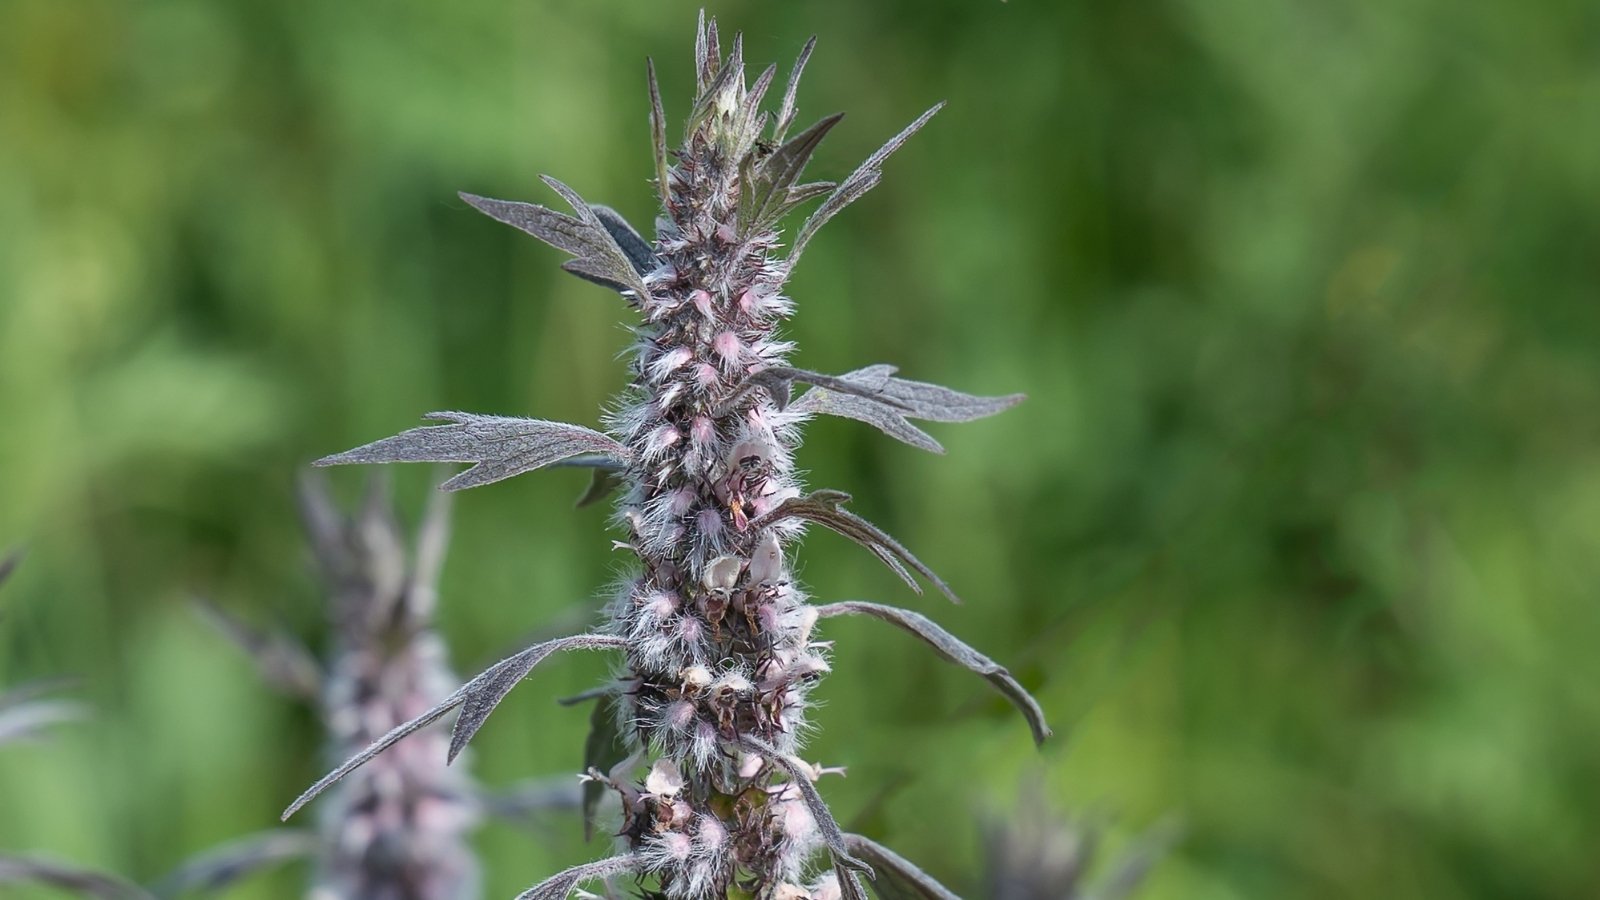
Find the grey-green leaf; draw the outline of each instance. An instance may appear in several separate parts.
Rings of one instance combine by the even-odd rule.
[[[608,649],[625,647],[623,638],[607,635],[579,635],[536,644],[491,666],[425,713],[393,729],[326,775],[300,795],[281,815],[285,820],[329,787],[405,737],[437,721],[459,706],[464,708],[455,726],[448,758],[452,761],[498,704],[531,670],[537,663],[558,650],[575,649]]]
[[[798,231],[789,258],[791,266],[798,260],[809,241],[822,225],[877,184],[882,176],[881,166],[885,160],[928,122],[943,106],[942,101],[924,113],[874,153],[835,189],[834,193],[808,218]]]
[[[543,175],[543,180],[572,206],[577,216],[567,215],[537,204],[492,199],[461,192],[460,198],[488,216],[525,232],[574,257],[562,266],[568,271],[622,293],[632,293],[637,301],[647,297],[648,291],[633,261],[594,209],[570,188],[555,179]]]
[[[888,848],[858,834],[845,834],[845,842],[852,852],[873,866],[878,874],[873,887],[880,900],[962,900],[915,865]]]
[[[792,756],[783,753],[759,738],[747,734],[740,737],[740,744],[743,749],[756,752],[784,771],[792,784],[796,787],[831,852],[836,863],[852,870],[861,872],[871,878],[875,877],[872,867],[854,856],[846,845],[844,833],[813,783],[811,774],[803,762]]]
[[[1052,732],[1038,703],[1007,669],[971,647],[926,617],[916,612],[890,606],[859,601],[846,601],[817,607],[818,616],[822,618],[850,614],[868,615],[893,624],[911,633],[929,645],[944,659],[962,666],[984,677],[1022,713],[1030,726],[1036,744],[1041,744]]]
[[[935,439],[909,422],[909,418],[943,422],[962,422],[997,414],[1025,400],[1024,394],[989,397],[967,394],[937,385],[892,377],[894,367],[880,364],[862,368],[838,377],[839,381],[856,384],[871,390],[842,391],[833,385],[818,385],[793,403],[795,411],[811,414],[827,414],[850,418],[872,425],[890,436],[916,447],[941,454],[945,450]]]
[[[42,857],[0,854],[0,884],[38,884],[51,886],[71,893],[100,900],[154,900],[152,895],[136,885],[111,875]]]
[[[622,215],[613,209],[602,205],[592,205],[591,208],[602,225],[612,237],[632,265],[636,273],[642,276],[657,268],[655,250]]]
[[[850,495],[837,490],[820,490],[803,497],[789,499],[751,523],[751,528],[758,528],[785,518],[795,518],[818,523],[854,541],[870,550],[917,593],[921,594],[921,587],[906,569],[913,570],[935,585],[951,602],[962,602],[945,582],[898,541],[872,523],[844,509],[842,505],[850,500]]]
[[[314,856],[320,843],[314,834],[297,830],[277,829],[238,840],[193,857],[154,886],[153,893],[162,898],[174,897],[189,893],[218,891],[252,875],[278,865]]]
[[[533,667],[555,652],[576,649],[620,649],[628,646],[624,639],[618,636],[594,634],[563,638],[534,645],[492,666],[461,689],[463,696],[462,711],[453,729],[448,761],[453,761],[482,726],[488,717],[509,692],[526,677]]]
[[[637,855],[629,853],[571,868],[519,894],[515,900],[565,900],[575,888],[584,883],[625,873],[638,871],[643,864]]]
[[[425,462],[475,463],[473,467],[443,482],[442,490],[460,490],[484,485],[552,464],[570,457],[597,452],[621,461],[629,456],[626,448],[611,437],[583,426],[539,420],[448,411],[430,413],[424,418],[453,424],[420,427],[314,462],[319,466],[362,463]]]

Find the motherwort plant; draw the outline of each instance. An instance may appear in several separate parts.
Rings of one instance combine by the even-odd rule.
[[[534,645],[496,664],[439,703],[386,734],[321,780],[290,806],[286,816],[402,739],[460,707],[447,755],[458,755],[505,696],[544,658],[563,650],[605,650],[622,654],[625,674],[599,701],[588,746],[586,813],[610,790],[621,800],[620,854],[561,873],[522,894],[529,900],[562,899],[581,885],[630,875],[646,896],[691,900],[748,896],[773,900],[865,898],[861,876],[874,877],[882,897],[953,897],[892,851],[840,829],[815,785],[827,770],[800,757],[809,690],[830,668],[815,632],[819,619],[861,613],[907,629],[944,657],[982,674],[1024,712],[1038,741],[1049,734],[1039,707],[1006,670],[917,613],[862,601],[811,606],[790,572],[789,548],[808,525],[820,525],[863,545],[920,593],[915,573],[955,600],[951,589],[895,539],[849,510],[842,491],[802,489],[792,455],[807,419],[824,414],[860,419],[911,445],[941,453],[939,443],[908,420],[965,421],[1003,411],[1022,397],[977,397],[896,376],[894,367],[876,364],[837,377],[794,368],[777,326],[794,310],[782,287],[818,228],[878,183],[883,162],[938,110],[927,111],[841,182],[802,180],[806,164],[841,116],[830,116],[793,135],[797,83],[813,45],[804,48],[773,116],[761,108],[777,70],[771,66],[747,85],[740,38],[723,57],[715,22],[701,19],[696,46],[697,91],[681,149],[669,153],[660,95],[652,67],[649,80],[655,173],[662,209],[651,243],[611,211],[588,203],[564,183],[543,179],[572,209],[571,215],[533,204],[462,195],[466,203],[571,255],[564,269],[619,292],[638,315],[629,386],[600,431],[573,424],[452,412],[430,414],[437,422],[322,460],[320,464],[439,461],[475,464],[444,483],[446,491],[476,487],[556,463],[593,467],[592,496],[621,487],[616,521],[639,565],[617,590],[606,628]],[[790,213],[821,198],[784,247],[777,229]],[[819,876],[809,863],[823,850],[832,860]]]
[[[301,481],[299,496],[302,519],[322,583],[333,638],[323,665],[302,644],[285,634],[260,631],[211,606],[203,607],[218,627],[251,656],[270,685],[315,705],[326,731],[330,756],[341,760],[447,696],[461,683],[449,668],[447,648],[434,626],[438,580],[448,544],[448,495],[436,495],[411,541],[396,516],[385,479],[373,479],[359,513],[348,517],[334,504],[322,479],[309,477]],[[318,831],[304,843],[318,861],[309,900],[474,900],[480,893],[477,861],[466,840],[480,818],[482,799],[462,769],[446,767],[443,737],[425,734],[342,784],[323,813]]]

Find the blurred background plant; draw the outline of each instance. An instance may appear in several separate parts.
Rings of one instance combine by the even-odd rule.
[[[951,103],[878,189],[816,240],[793,284],[800,366],[838,372],[869,356],[977,393],[1029,392],[1025,411],[975,430],[940,429],[950,456],[937,460],[848,423],[818,423],[806,455],[814,482],[862,485],[858,509],[939,566],[968,602],[940,622],[1007,663],[1038,695],[1057,730],[1042,794],[1118,812],[1105,841],[1112,856],[1168,811],[1182,817],[1185,838],[1150,874],[1141,898],[1569,897],[1598,895],[1600,607],[1600,303],[1595,303],[1600,223],[1600,17],[1592,4],[1165,2],[750,0],[709,6],[757,59],[791,59],[812,32],[820,38],[801,113],[851,112],[813,167],[840,175],[933,100]],[[553,253],[466,208],[454,192],[529,197],[543,171],[642,222],[653,208],[641,57],[656,55],[670,118],[682,117],[695,4],[392,0],[290,5],[227,0],[12,0],[0,8],[0,454],[0,547],[28,541],[31,559],[7,588],[0,685],[74,672],[96,719],[0,754],[0,848],[42,851],[145,879],[223,837],[259,830],[321,770],[316,719],[281,703],[185,611],[189,591],[272,602],[301,634],[321,624],[293,515],[293,477],[304,461],[411,425],[418,409],[461,408],[583,421],[621,382],[617,298],[558,271]],[[1034,755],[1004,703],[906,638],[888,657],[847,635],[876,623],[843,622],[813,753],[853,766],[829,802],[956,890],[984,896],[971,810],[1007,804]],[[612,568],[600,507],[570,511],[585,473],[519,479],[463,499],[440,615],[457,660],[492,659],[511,633],[590,607]],[[489,783],[579,767],[587,711],[542,706],[535,691],[475,741],[477,774]],[[540,838],[498,829],[480,836],[490,897],[593,855],[571,830]],[[802,574],[819,598],[916,602],[855,548],[819,539]],[[604,661],[573,657],[541,671],[550,692],[580,693],[604,676]],[[291,896],[305,875],[293,869],[239,888],[241,899]],[[420,510],[428,473],[399,472],[400,502]],[[873,787],[899,775],[910,787],[881,797]]]

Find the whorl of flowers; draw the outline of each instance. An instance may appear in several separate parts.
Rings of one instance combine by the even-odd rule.
[[[819,227],[878,183],[883,162],[938,111],[927,111],[841,182],[801,180],[808,160],[841,116],[830,116],[793,136],[797,83],[813,44],[802,51],[774,116],[761,108],[777,71],[771,66],[747,85],[739,37],[724,58],[714,21],[702,20],[696,37],[697,89],[682,147],[669,154],[660,94],[652,66],[649,79],[656,178],[663,210],[650,243],[610,209],[589,204],[563,183],[543,179],[573,209],[571,215],[533,204],[461,195],[470,205],[571,255],[562,268],[619,292],[638,315],[629,386],[600,431],[573,424],[452,412],[430,414],[439,422],[321,460],[320,464],[439,461],[475,464],[443,484],[448,491],[478,486],[555,463],[593,467],[591,498],[621,487],[616,520],[639,567],[618,589],[604,630],[538,644],[498,663],[432,708],[375,741],[302,795],[285,816],[404,737],[460,708],[447,756],[454,759],[500,701],[540,661],[560,649],[604,649],[624,655],[626,675],[600,698],[587,748],[586,819],[609,789],[622,801],[621,854],[558,874],[521,895],[532,900],[563,898],[584,883],[630,874],[654,896],[690,900],[728,897],[731,891],[773,900],[865,898],[858,874],[905,886],[899,896],[953,897],[893,852],[839,828],[814,784],[828,770],[800,757],[809,689],[830,667],[815,632],[819,619],[848,614],[869,615],[906,629],[947,658],[984,675],[1025,713],[1038,741],[1049,733],[1038,706],[1005,669],[914,612],[861,601],[811,606],[791,573],[788,548],[808,524],[818,524],[862,544],[920,593],[915,573],[955,600],[950,588],[896,540],[846,508],[846,493],[802,488],[793,457],[803,423],[820,413],[856,418],[912,445],[942,453],[940,445],[907,420],[964,421],[1003,411],[1022,397],[979,397],[896,377],[893,366],[875,365],[834,377],[791,367],[778,326],[794,309],[782,286]],[[784,249],[777,226],[793,211],[820,197]],[[823,850],[833,863],[818,876],[809,864]]]

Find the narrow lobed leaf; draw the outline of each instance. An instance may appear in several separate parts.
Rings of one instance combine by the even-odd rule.
[[[619,649],[627,647],[626,639],[610,635],[592,634],[562,638],[534,645],[498,663],[475,678],[464,687],[462,711],[454,726],[447,760],[453,762],[508,693],[529,674],[533,667],[555,652],[568,650]]]
[[[868,390],[842,391],[835,384],[820,384],[795,401],[794,410],[810,414],[827,414],[850,418],[872,425],[890,436],[916,447],[942,454],[945,450],[935,439],[909,422],[909,418],[943,422],[963,422],[999,413],[1025,400],[1022,394],[988,397],[967,394],[937,385],[891,377],[896,369],[879,363],[838,376],[837,381],[872,388]]]
[[[837,392],[876,399],[883,405],[904,409],[899,402],[882,394],[894,369],[887,366],[873,367],[884,370],[879,377],[842,378],[792,367],[778,365],[765,368],[748,376],[725,398],[715,407],[714,416],[723,416],[732,412],[749,394],[758,389],[765,390],[780,410],[787,408],[792,394],[792,385],[797,382],[826,387]]]
[[[819,618],[851,614],[868,615],[893,624],[911,633],[929,645],[944,659],[962,666],[984,677],[1022,713],[1030,726],[1036,744],[1042,744],[1052,733],[1047,723],[1042,709],[1037,702],[1007,669],[971,647],[926,617],[916,612],[895,607],[859,601],[846,601],[817,607]]]
[[[463,192],[459,194],[462,200],[490,217],[527,233],[550,245],[575,257],[562,265],[565,270],[622,293],[631,293],[638,299],[649,295],[634,265],[596,213],[569,188],[546,176],[544,180],[573,205],[579,216],[573,217],[534,203],[491,199]]]
[[[481,415],[450,411],[429,413],[424,419],[453,422],[447,425],[424,426],[316,461],[317,466],[363,463],[436,462],[476,463],[472,467],[443,482],[441,489],[449,491],[478,487],[583,454],[600,453],[621,461],[629,456],[626,448],[611,437],[583,426],[532,419]]]
[[[798,231],[789,258],[790,267],[798,260],[809,241],[821,226],[877,184],[881,177],[881,164],[930,120],[943,106],[942,101],[924,113],[864,161],[805,222]]]
[[[816,45],[817,38],[813,35],[803,47],[790,74],[773,132],[773,141],[782,143],[797,114],[796,104],[798,87],[806,65]]]
[[[840,113],[826,117],[778,148],[761,165],[751,190],[750,213],[745,224],[747,231],[757,231],[770,226],[795,205],[791,191],[824,138],[843,118],[845,114]]]
[[[962,900],[915,865],[888,848],[858,834],[845,834],[845,841],[850,850],[875,867],[879,875],[873,886],[880,900]]]
[[[590,207],[602,225],[615,241],[638,275],[646,275],[657,267],[655,251],[633,226],[619,213],[610,207],[596,204]]]
[[[639,872],[643,863],[637,854],[629,853],[571,868],[519,894],[515,900],[566,900],[573,890],[584,883],[625,873]]]
[[[665,134],[666,124],[663,104],[653,59],[647,58],[647,80],[651,106],[650,119],[652,147],[658,193],[663,209],[667,208],[671,201],[671,192],[668,174],[669,170],[668,151]]]
[[[466,706],[455,727],[448,759],[452,761],[502,699],[537,663],[557,650],[615,648],[626,646],[622,638],[606,635],[579,635],[534,645],[493,665],[423,714],[398,726],[349,759],[310,787],[283,812],[282,819],[286,820],[325,790],[405,737],[437,721],[459,706]]]
[[[948,584],[895,539],[870,522],[842,508],[842,504],[849,502],[851,495],[835,490],[819,490],[803,497],[789,499],[751,523],[751,528],[759,528],[785,518],[795,518],[818,523],[866,547],[894,571],[918,594],[922,589],[907,571],[907,566],[936,586],[952,602],[961,603]]]

